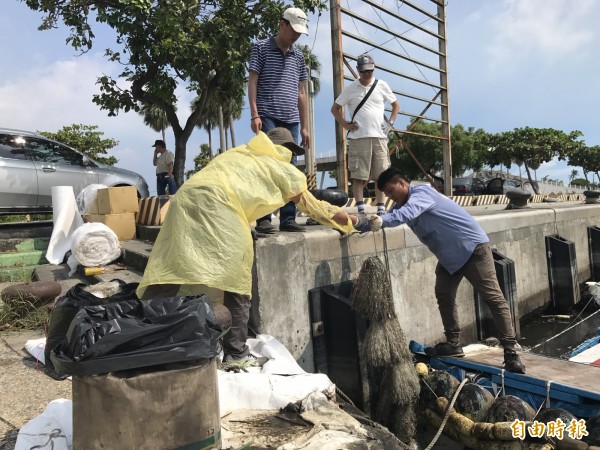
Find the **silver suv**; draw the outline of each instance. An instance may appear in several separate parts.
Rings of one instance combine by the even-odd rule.
[[[119,186],[135,186],[141,199],[149,196],[148,186],[144,178],[135,172],[104,165],[65,145],[35,133],[25,131],[0,128],[0,213],[12,213],[47,212],[52,210],[51,186],[73,186],[75,197],[85,187],[91,184],[103,184],[110,187]]]

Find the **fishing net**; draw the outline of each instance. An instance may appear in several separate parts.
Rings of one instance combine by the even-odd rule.
[[[413,444],[417,421],[415,409],[420,390],[419,381],[405,336],[395,314],[391,284],[388,269],[378,257],[370,257],[364,261],[351,294],[352,308],[369,320],[369,326],[365,334],[361,348],[361,355],[370,366],[385,367],[376,413],[377,420],[389,428],[400,440],[407,444]]]
[[[382,320],[396,317],[394,310],[392,290],[387,271],[382,261],[377,257],[369,257],[364,262],[362,266],[357,280],[354,286],[351,294],[352,308],[369,320]]]

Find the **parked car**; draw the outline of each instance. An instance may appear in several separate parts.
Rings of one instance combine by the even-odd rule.
[[[483,194],[488,195],[501,195],[506,194],[507,191],[519,188],[531,193],[535,193],[532,186],[528,181],[522,183],[517,180],[498,178],[494,178],[489,181],[484,189]]]
[[[460,178],[452,178],[452,196],[471,195],[480,195],[484,190],[486,186],[483,181],[478,178],[474,177],[464,177]]]
[[[103,184],[110,187],[119,186],[135,186],[140,198],[149,197],[148,185],[142,176],[132,171],[104,165],[81,153],[63,144],[46,138],[39,134],[25,131],[0,128],[0,214],[13,213],[48,212],[52,210],[51,186],[73,186],[75,197],[85,187],[91,184]]]

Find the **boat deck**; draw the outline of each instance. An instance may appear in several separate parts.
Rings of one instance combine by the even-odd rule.
[[[518,353],[526,367],[526,376],[536,378],[555,385],[558,384],[572,387],[590,394],[600,400],[600,367],[547,357],[531,353]],[[494,366],[501,369],[503,361],[503,348],[487,348],[468,353],[462,360],[466,363],[473,363]],[[452,363],[457,363],[458,358],[452,358]],[[523,375],[510,374],[514,377],[520,377]]]

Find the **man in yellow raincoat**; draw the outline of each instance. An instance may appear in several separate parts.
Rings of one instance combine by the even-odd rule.
[[[354,230],[348,215],[340,209],[316,199],[308,192],[305,175],[291,164],[292,152],[298,149],[288,129],[275,127],[268,135],[261,132],[246,144],[229,150],[217,157],[183,184],[172,199],[167,215],[152,251],[137,293],[141,299],[182,295],[194,295],[205,293],[214,299],[224,291],[224,304],[232,314],[232,326],[223,339],[225,361],[247,365],[253,362],[246,343],[248,328],[252,279],[251,274],[254,254],[250,223],[291,201],[297,203],[299,209],[320,222],[348,233]]]

